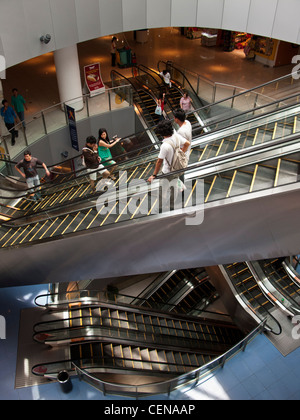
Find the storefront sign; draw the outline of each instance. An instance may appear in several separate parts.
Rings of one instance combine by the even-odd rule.
[[[105,92],[105,87],[102,80],[100,70],[100,63],[96,63],[96,64],[89,65],[84,67],[84,72],[86,84],[89,90],[90,94],[90,96],[94,96],[99,94]]]
[[[76,123],[75,113],[75,109],[67,105],[66,104],[66,109],[69,127],[70,135],[71,139],[72,147],[78,151],[79,151],[79,147],[77,130]]]

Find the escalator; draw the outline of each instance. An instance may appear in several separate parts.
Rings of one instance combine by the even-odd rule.
[[[232,284],[234,293],[237,299],[245,309],[249,311],[250,315],[259,322],[266,319],[266,327],[273,333],[278,335],[282,332],[281,327],[277,320],[272,316],[272,312],[275,308],[274,299],[273,299],[262,291],[258,284],[252,271],[246,262],[242,262],[238,263],[234,263],[226,265],[220,268],[225,277],[227,276],[230,284]]]
[[[231,323],[193,317],[182,314],[175,314],[123,304],[121,294],[112,298],[97,304],[87,305],[84,299],[80,302],[70,304],[68,310],[62,311],[55,311],[47,316],[48,321],[35,324],[34,329],[34,339],[40,343],[52,346],[69,346],[66,352],[66,360],[35,365],[32,369],[33,373],[39,375],[53,375],[72,361],[91,372],[113,373],[117,372],[124,373],[132,372],[142,375],[155,375],[165,380],[168,375],[176,375],[190,371],[205,364],[230,348],[243,339],[244,333]]]
[[[173,78],[171,87],[167,90],[158,71],[143,65],[138,65],[135,70],[136,75],[135,78],[143,85],[147,85],[152,91],[154,96],[158,98],[160,93],[164,92],[166,105],[165,108],[168,119],[174,119],[173,111],[180,108],[180,99],[182,98],[184,91],[181,84]],[[199,113],[195,111],[187,114],[187,118],[191,123],[194,135],[194,136],[198,136],[208,131],[208,129],[205,125],[205,121],[200,117]],[[185,79],[190,94],[194,99],[196,108],[201,108],[203,104],[186,77],[182,74]],[[199,98],[196,101],[195,98]]]
[[[288,110],[288,117],[284,111],[281,120],[279,111],[265,122],[265,117],[256,118],[250,123],[238,125],[236,129],[231,128],[214,133],[212,140],[210,134],[193,140],[190,158],[190,164],[188,169],[192,169],[193,165],[204,169],[204,165],[222,157],[238,154],[247,150],[263,149],[265,146],[274,144],[282,138],[286,141],[297,138],[300,128],[298,109],[294,108]],[[60,187],[55,181],[55,187],[45,189],[43,194],[44,198],[42,202],[33,204],[25,199],[16,203],[17,209],[8,209],[4,212],[6,217],[19,218],[23,219],[33,213],[41,213],[45,211],[52,211],[58,207],[66,205],[73,205],[85,198],[90,199],[91,190],[85,176],[81,176],[82,171],[77,174],[71,171],[60,176]],[[127,153],[128,163],[116,167],[115,172],[127,170],[129,175],[129,180],[138,179],[146,180],[153,170],[155,164],[157,152],[153,152],[153,146],[145,146]],[[290,173],[297,165],[297,161],[293,162],[282,159],[277,162],[276,171]],[[267,180],[273,176],[271,167],[254,167],[256,179]],[[234,176],[246,180],[247,176],[252,182],[253,176],[253,169],[246,171],[236,171]],[[226,182],[227,176],[225,180],[216,175],[211,182]],[[249,192],[255,191],[257,186],[251,185]],[[132,143],[135,135],[128,138]],[[205,185],[209,184],[210,180],[205,180]],[[64,183],[68,178],[70,182]],[[218,190],[217,184],[214,189]],[[231,133],[226,135],[226,131]],[[241,183],[237,180],[236,184]]]
[[[90,201],[85,204],[84,208],[76,209],[67,208],[60,210],[58,215],[49,216],[47,211],[41,213],[37,221],[26,223],[26,218],[20,226],[15,226],[10,222],[3,223],[0,229],[0,247],[5,248],[38,241],[80,231],[84,231],[139,218],[151,217],[157,213],[158,197],[153,197],[153,190],[149,191],[145,183],[144,190],[137,195],[129,195],[126,200],[120,199],[114,202],[111,206],[107,207],[105,202],[101,200],[101,205]],[[189,174],[190,186],[189,195],[184,197],[186,199],[182,204],[186,209],[195,202],[198,183],[204,182],[204,202],[207,203],[277,187],[287,184],[292,184],[298,181],[298,175],[300,164],[300,152],[296,152],[238,167],[232,169],[215,172],[214,166],[211,170],[211,174],[207,169],[207,174],[199,177]],[[125,188],[132,178],[139,179],[145,179],[153,173],[154,161],[132,169],[127,177]],[[116,187],[123,182],[123,175],[125,180],[124,171],[115,183]],[[147,211],[139,212],[142,201],[147,207]],[[130,202],[137,201],[136,206],[132,207],[130,213],[128,207]],[[115,193],[108,197],[115,198]],[[152,201],[156,204],[151,205]]]
[[[151,264],[151,271],[166,271],[170,269],[180,269],[200,265],[193,249],[203,248],[201,266],[208,266],[224,262],[221,244],[214,242],[210,233],[216,229],[223,233],[227,261],[232,261],[244,248],[243,260],[248,246],[239,233],[247,231],[249,235],[257,235],[256,241],[260,254],[258,259],[279,255],[277,244],[274,240],[274,229],[278,229],[280,224],[264,223],[261,227],[257,218],[255,224],[247,225],[247,214],[252,211],[256,213],[260,207],[254,204],[258,201],[265,206],[271,206],[263,212],[273,214],[280,212],[280,218],[284,217],[284,207],[297,228],[296,209],[292,204],[293,198],[284,200],[280,206],[271,204],[284,192],[284,197],[290,197],[295,194],[298,187],[299,167],[300,158],[298,136],[299,131],[298,108],[293,106],[277,110],[269,115],[260,115],[250,120],[206,135],[194,140],[190,164],[185,173],[185,183],[189,186],[181,204],[181,213],[174,211],[172,215],[173,220],[186,221],[186,215],[199,208],[197,198],[198,185],[204,188],[204,204],[206,216],[201,225],[202,231],[190,231],[187,239],[183,228],[176,231],[177,241],[183,241],[185,252],[181,259],[175,261],[172,257],[164,264],[162,255],[156,255],[153,259],[156,265]],[[36,259],[41,251],[61,260],[63,253],[56,255],[62,245],[68,256],[72,255],[75,247],[82,252],[88,242],[88,235],[93,234],[94,241],[113,241],[115,249],[119,249],[118,255],[122,257],[121,244],[124,239],[132,256],[143,261],[141,255],[150,245],[152,238],[147,245],[136,246],[137,242],[157,231],[162,232],[172,227],[164,221],[167,216],[153,210],[158,206],[155,191],[158,185],[154,183],[150,191],[146,181],[153,171],[158,152],[150,152],[145,162],[145,155],[127,165],[128,175],[123,183],[123,174],[115,182],[117,198],[112,206],[108,205],[115,196],[108,191],[104,195],[108,202],[102,203],[100,193],[75,209],[72,201],[62,209],[59,202],[54,212],[50,211],[52,206],[39,209],[38,218],[31,210],[24,216],[2,223],[0,230],[0,245],[2,250],[19,253],[24,245],[31,261],[36,268],[40,265]],[[10,271],[13,255],[6,252],[3,266],[4,278],[13,281],[21,275],[16,273],[16,266]],[[294,237],[279,251],[288,255],[298,254]],[[130,189],[131,180],[139,180],[144,182],[138,194]],[[164,238],[170,250],[177,244],[172,239],[173,233],[168,232]],[[118,265],[117,261],[110,267],[101,265],[101,273],[104,266],[104,274],[110,275]],[[130,264],[130,271],[124,271],[131,275],[142,268],[137,265],[135,269],[126,257],[125,266]],[[233,236],[228,230],[233,221],[241,223],[240,228],[235,227]],[[136,232],[142,229],[132,242],[127,240],[129,232]],[[222,219],[227,219],[227,223],[221,223],[221,219],[213,217],[213,213],[222,211]],[[286,220],[281,220],[281,229],[290,229]],[[233,210],[247,203],[247,207],[235,214]],[[270,225],[272,229],[271,239],[266,241]],[[86,273],[87,277],[96,278],[98,273]],[[99,269],[100,260],[91,271]],[[41,243],[44,250],[33,247]],[[72,275],[78,280],[76,273],[72,270]],[[47,201],[43,201],[38,205],[42,207]],[[156,252],[151,245],[151,255]],[[101,207],[97,206],[100,197]],[[199,236],[196,243],[196,232]],[[123,228],[117,232],[119,226]]]
[[[152,92],[146,85],[142,85],[137,79],[133,78],[128,79],[123,75],[115,70],[111,70],[111,78],[113,87],[121,86],[125,83],[131,85],[133,90],[133,102],[137,114],[140,118],[144,129],[149,128],[154,126],[158,123],[160,119],[159,115],[155,115],[155,110],[157,103],[157,99]]]
[[[200,314],[209,305],[215,301],[218,297],[218,293],[209,281],[209,277],[204,268],[199,269],[179,270],[170,276],[166,276],[167,280],[162,282],[159,288],[156,287],[156,281],[154,281],[153,288],[151,284],[148,286],[146,295],[147,299],[142,305],[156,308],[158,307],[162,310],[196,316]],[[139,298],[145,300],[145,293],[141,293],[135,301],[138,305]],[[150,291],[152,288],[152,294]]]

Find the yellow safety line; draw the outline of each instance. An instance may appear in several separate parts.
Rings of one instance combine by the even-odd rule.
[[[217,176],[215,176],[213,181],[211,185],[207,196],[205,200],[205,204],[207,202],[209,197],[214,185],[217,178]]]
[[[187,207],[189,201],[192,196],[198,182],[198,180],[196,180],[193,187],[191,192],[190,193],[188,198],[184,206],[184,208]]]
[[[49,230],[51,228],[58,218],[58,217],[54,220],[53,220],[51,224],[42,235],[39,239],[42,239]]]
[[[255,145],[258,134],[259,128],[257,128],[255,134],[254,139],[252,145],[253,147]]]
[[[139,209],[146,197],[148,197],[148,193],[146,193],[143,198],[140,202],[139,206],[137,207],[135,211],[132,215],[130,219],[133,219],[135,215]]]
[[[41,230],[48,222],[48,220],[46,220],[42,226],[41,224],[41,226],[31,239],[28,241],[31,242],[35,237]]]
[[[204,148],[202,153],[198,161],[199,161],[199,163],[202,158],[208,146],[208,143]]]
[[[106,220],[109,216],[115,207],[116,207],[117,203],[118,202],[116,202],[110,211],[106,216],[105,218],[100,225],[101,227],[105,222]]]
[[[147,170],[149,166],[151,163],[150,161],[140,176],[139,179],[141,179],[141,178]]]
[[[119,215],[115,221],[114,223],[117,223],[120,217],[121,217],[125,210],[128,206],[130,202],[132,199],[133,198],[130,198]]]
[[[21,227],[19,227],[19,229],[15,231],[15,233],[4,243],[3,247],[5,247],[8,242],[21,230]],[[13,245],[17,238],[16,237],[15,241],[14,241],[10,244]],[[18,238],[20,236],[19,234]]]
[[[105,206],[103,205],[99,211],[97,213],[89,224],[86,228],[86,230],[89,229],[89,228],[98,216]]]
[[[61,225],[62,227],[62,225],[69,216],[70,215],[67,215],[56,228],[52,233],[50,236],[51,237],[55,234],[60,227]]]
[[[258,165],[256,165],[255,168],[253,175],[253,176],[249,192],[252,192],[254,185],[255,180],[258,168]]]
[[[230,186],[227,193],[226,197],[227,199],[230,195],[233,184],[237,173],[237,170],[235,170],[231,181]]]
[[[278,124],[276,121],[273,132],[272,139],[273,141],[275,138]]]
[[[92,315],[91,308],[89,308],[90,316],[90,322],[92,326],[93,324],[93,319]]]
[[[240,133],[236,142],[234,149],[234,151],[236,151],[239,141],[240,141],[241,133]]]
[[[82,192],[79,194],[79,197],[83,197],[81,196],[88,190],[89,186],[90,185],[86,185]]]
[[[61,204],[63,201],[68,201],[66,200],[69,194],[73,192],[72,191],[75,189],[75,190],[76,193],[77,189],[76,190],[75,187],[73,187],[67,192],[68,193],[64,195],[60,201]]]
[[[152,206],[147,215],[150,215],[158,200],[158,198],[156,199],[155,200]]]
[[[12,228],[10,228],[3,236],[1,239],[1,242],[12,230]]]
[[[79,227],[83,222],[92,210],[94,208],[91,208],[86,214],[85,216],[74,230],[74,232],[77,231],[77,230]]]
[[[37,224],[33,226],[33,227],[27,234],[20,242],[20,244],[24,242],[24,241],[28,236],[29,235],[31,234],[34,229],[35,229],[38,224],[37,222]]]
[[[281,163],[281,159],[278,159],[278,161],[276,173],[274,185],[275,188],[278,184],[279,175]]]
[[[76,215],[67,226],[63,231],[62,233],[63,235],[70,226],[76,219],[79,215],[81,212],[79,211]]]
[[[50,207],[54,205],[55,204],[57,200],[59,200],[62,195],[64,194],[65,190],[63,190],[63,192],[62,190],[60,194],[58,194],[58,195],[54,201],[50,204]]]
[[[223,145],[224,141],[224,140],[223,138],[220,144],[217,152],[215,156],[218,156]]]
[[[294,118],[293,131],[293,135],[296,131],[297,125],[297,116],[295,116]]]

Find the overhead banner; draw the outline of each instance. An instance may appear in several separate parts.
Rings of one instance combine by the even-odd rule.
[[[71,140],[72,147],[78,151],[79,151],[79,146],[77,130],[76,123],[75,113],[75,109],[67,105],[66,106],[66,107],[68,122]]]
[[[100,63],[94,63],[96,64],[89,65],[84,67],[84,71],[85,79],[86,84],[90,93],[90,96],[94,96],[99,94],[105,92],[105,87],[102,80],[100,69]]]

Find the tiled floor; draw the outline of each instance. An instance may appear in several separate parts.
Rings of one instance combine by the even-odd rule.
[[[276,349],[264,335],[260,335],[249,343],[245,351],[240,353],[227,362],[224,367],[208,377],[195,388],[188,390],[183,389],[172,392],[170,396],[164,395],[148,397],[144,399],[156,399],[168,401],[181,400],[300,400],[300,347],[289,355],[285,357]],[[0,400],[62,400],[66,399],[99,400],[113,401],[114,400],[126,400],[126,398],[105,395],[77,379],[72,378],[73,389],[68,395],[62,392],[59,384],[55,382],[43,385],[18,389],[14,389],[14,385],[17,355],[18,333],[20,310],[34,306],[33,300],[37,295],[45,293],[47,289],[46,285],[1,289],[0,298],[0,314],[6,318],[6,340],[0,340]]]
[[[218,371],[195,388],[187,391],[182,390],[171,393],[170,397],[163,395],[153,398],[165,400],[219,400],[300,399],[300,348],[284,358],[265,336],[259,336],[241,353],[226,363],[224,369]],[[172,60],[214,81],[240,86],[247,89],[289,73],[293,67],[267,68],[256,62],[248,63],[240,51],[228,53],[218,49],[202,47],[199,40],[189,40],[181,36],[178,29],[151,29],[148,44],[135,44],[132,33],[127,34],[127,39],[136,53],[139,63],[156,68],[157,60]],[[57,382],[30,388],[14,389],[14,382],[17,353],[19,317],[21,309],[33,306],[33,298],[47,289],[46,285],[1,289],[0,294],[0,314],[6,318],[7,338],[0,341],[0,399],[22,400],[81,399],[119,400],[119,397],[106,396],[85,384],[73,379],[73,391],[69,394],[63,394]],[[60,102],[52,54],[48,54],[7,70],[7,79],[3,81],[4,95],[10,98],[11,89],[16,86],[27,100],[29,108],[27,115],[28,118],[41,110]],[[110,36],[80,44],[78,48],[81,69],[85,65],[100,61],[104,81],[110,80],[110,61],[109,52]],[[128,73],[131,69],[125,69],[124,74]],[[121,41],[123,36],[118,35]]]

